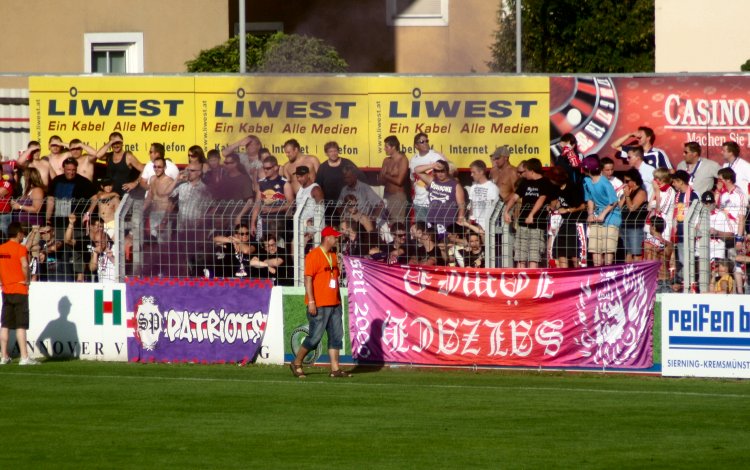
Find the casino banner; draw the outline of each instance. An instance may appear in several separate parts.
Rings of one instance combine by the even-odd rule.
[[[194,79],[190,77],[131,77],[119,76],[107,77],[85,76],[40,76],[29,78],[30,134],[32,139],[41,142],[43,155],[47,153],[47,143],[52,135],[60,136],[65,143],[77,138],[98,150],[108,142],[110,133],[117,131],[123,135],[125,148],[130,151],[143,163],[149,160],[148,150],[152,142],[164,143],[167,157],[184,164],[187,160],[187,149],[195,143]]]
[[[245,280],[239,279],[221,280],[162,278],[129,278],[127,282],[126,299],[128,325],[131,331],[127,340],[128,361],[137,362],[194,362],[207,363],[248,362],[253,360],[260,349],[267,326],[272,285],[268,280]]]
[[[367,77],[326,76],[292,77],[212,77],[196,76],[195,83],[197,110],[196,121],[199,129],[198,144],[206,148],[220,149],[250,134],[258,136],[265,147],[282,162],[286,162],[283,146],[288,139],[297,139],[304,154],[313,155],[325,162],[324,144],[335,140],[339,145],[341,155],[364,167],[370,166],[367,85]]]
[[[723,164],[720,145],[730,140],[739,144],[742,155],[746,157],[750,142],[750,77],[733,75],[691,75],[665,75],[634,77],[550,77],[550,103],[551,147],[553,155],[560,153],[557,145],[562,134],[570,132],[576,135],[580,151],[585,154],[597,153],[601,156],[613,156],[615,151],[611,146],[622,137],[636,132],[639,126],[652,128],[656,136],[654,146],[664,151],[675,167],[681,160],[684,142],[695,141],[703,147],[702,155]],[[625,168],[625,162],[616,160],[619,168]],[[624,142],[634,144],[634,138]]]
[[[462,168],[469,167],[472,161],[479,159],[489,163],[488,157],[498,146],[507,145],[511,152],[511,162],[515,164],[529,158],[538,158],[545,164],[549,163],[550,156],[546,149],[549,141],[549,81],[547,77],[523,77],[475,75],[462,77],[398,76],[374,77],[370,79],[370,161],[373,166],[380,167],[384,156],[383,139],[390,135],[397,135],[408,157],[415,154],[413,139],[419,131],[429,135],[431,147]]]
[[[415,266],[393,266],[369,260],[345,257],[348,283],[349,320],[353,359],[363,363],[407,363],[412,364],[470,366],[578,367],[638,369],[652,367],[653,311],[659,262],[644,262],[606,267],[570,270],[470,269]]]

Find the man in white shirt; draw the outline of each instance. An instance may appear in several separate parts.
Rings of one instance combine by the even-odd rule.
[[[426,222],[429,208],[429,198],[426,185],[419,177],[415,171],[417,167],[434,163],[446,158],[430,148],[428,135],[424,133],[418,133],[414,138],[414,145],[417,152],[411,159],[409,166],[410,173],[414,192],[413,197],[413,203],[416,221]]]
[[[614,169],[614,161],[608,157],[604,157],[599,160],[602,166],[602,175],[608,179],[616,193],[618,199],[622,197],[624,192],[624,184],[622,180],[615,176]]]
[[[670,170],[673,168],[670,160],[664,151],[653,146],[656,137],[654,132],[651,128],[644,126],[640,126],[635,132],[624,135],[613,142],[612,148],[620,151],[620,158],[627,158],[627,151],[636,146],[642,147],[643,151],[643,159],[645,163],[656,168],[663,167]],[[629,145],[624,144],[629,143]]]
[[[724,160],[723,168],[731,168],[734,172],[736,176],[736,186],[747,196],[750,192],[750,163],[739,157],[740,149],[739,145],[735,142],[731,141],[727,141],[722,146],[722,156]]]
[[[653,172],[656,171],[654,167],[646,163],[643,159],[643,148],[639,146],[630,147],[627,152],[629,164],[639,172],[643,180],[643,183],[648,195],[648,199],[650,200],[653,192],[653,179],[654,181]]]
[[[487,178],[487,165],[481,160],[477,160],[471,163],[470,168],[471,176],[474,184],[468,187],[468,192],[470,204],[470,218],[486,232],[489,222],[490,217],[499,199],[499,189],[495,183]]]

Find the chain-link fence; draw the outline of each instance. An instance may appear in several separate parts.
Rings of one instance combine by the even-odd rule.
[[[230,278],[242,277],[272,279],[276,285],[303,285],[305,254],[319,243],[322,228],[330,224],[342,233],[338,248],[339,254],[370,258],[386,263],[473,267],[573,268],[654,259],[662,262],[658,289],[662,292],[745,292],[747,258],[743,233],[745,208],[710,200],[693,202],[686,211],[676,207],[668,213],[645,207],[640,211],[623,212],[617,224],[590,218],[585,206],[574,210],[528,207],[519,205],[509,208],[499,202],[485,207],[468,207],[465,214],[451,208],[435,211],[405,203],[404,207],[388,207],[387,203],[361,203],[354,198],[326,203],[309,198],[297,204],[284,201],[264,207],[240,201],[200,201],[188,204],[173,201],[157,209],[126,195],[114,214],[102,220],[89,201],[72,201],[46,219],[44,210],[35,221],[25,220],[33,227],[26,241],[30,249],[33,281],[117,281],[129,276],[152,276]]]

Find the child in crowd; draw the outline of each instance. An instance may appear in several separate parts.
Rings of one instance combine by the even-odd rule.
[[[650,214],[644,229],[646,233],[644,244],[644,260],[659,260],[662,264],[659,274],[659,292],[672,292],[669,276],[669,262],[673,249],[671,241],[672,221],[674,214],[674,205],[676,197],[676,190],[671,186],[672,180],[669,170],[665,168],[658,168],[653,172],[652,192],[649,202]],[[661,230],[655,230],[653,221],[658,218],[663,221],[665,227]]]
[[[610,182],[601,175],[601,165],[598,158],[592,155],[583,159],[582,166],[585,175],[584,182],[584,198],[587,204],[589,237],[588,248],[591,253],[594,266],[609,265],[613,264],[618,241],[619,229],[621,222],[621,212],[618,202],[618,198]]]
[[[733,275],[734,269],[734,263],[727,259],[716,260],[713,264],[711,287],[710,291],[713,293],[732,294],[735,292],[735,284]]]

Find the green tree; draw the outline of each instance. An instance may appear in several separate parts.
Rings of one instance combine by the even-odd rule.
[[[187,71],[194,73],[206,72],[213,73],[239,73],[239,36],[234,36],[225,42],[212,48],[201,51],[195,59],[186,62]],[[284,33],[277,33],[273,35],[257,35],[247,34],[246,45],[246,64],[249,71],[255,70],[260,63],[267,48],[270,43],[279,39]]]
[[[524,72],[551,73],[621,73],[654,72],[654,0],[523,0],[522,7],[522,66]],[[515,16],[516,0],[507,0],[507,7],[498,11],[498,28],[492,48],[492,59],[488,64],[491,70],[502,72],[515,72]]]
[[[341,73],[347,70],[348,64],[341,58],[336,50],[321,39],[297,35],[288,35],[280,38],[269,45],[264,55],[258,71],[272,73]]]
[[[319,39],[293,34],[288,36],[281,32],[271,35],[247,35],[246,63],[248,72],[289,73],[336,73],[345,72],[348,67],[347,63],[340,57],[335,49]],[[239,37],[235,36],[222,44],[206,50],[202,50],[195,59],[186,62],[187,71],[195,73],[205,72],[214,73],[239,73]]]

